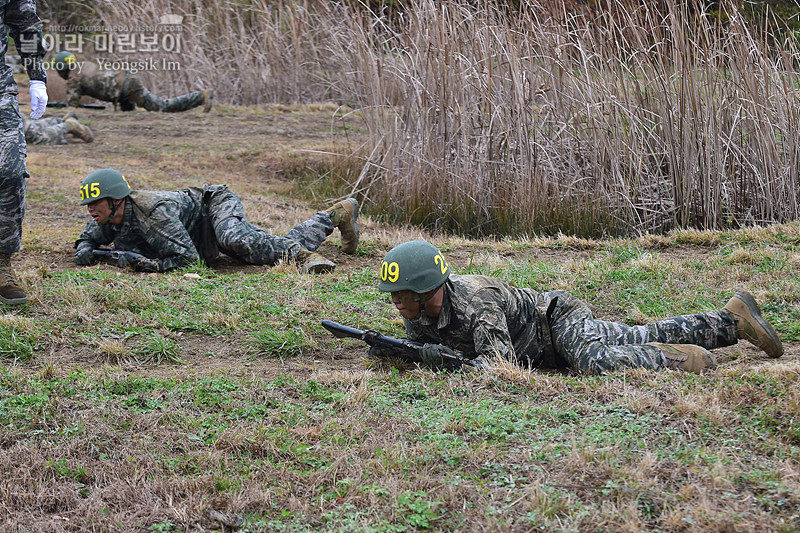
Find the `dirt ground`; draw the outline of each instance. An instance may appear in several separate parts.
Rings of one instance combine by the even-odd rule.
[[[72,141],[64,146],[29,146],[28,153],[29,178],[23,248],[16,267],[23,281],[36,279],[36,272],[74,269],[72,243],[89,217],[78,205],[78,186],[83,177],[97,169],[111,167],[121,170],[134,188],[175,189],[207,183],[225,183],[241,195],[249,221],[274,233],[283,233],[335,199],[320,197],[315,204],[299,200],[297,195],[288,194],[294,186],[285,169],[297,169],[328,152],[355,153],[363,148],[364,128],[356,115],[333,104],[306,107],[264,106],[245,108],[218,105],[207,115],[198,109],[176,114],[115,111],[110,103],[105,110],[75,109],[79,119],[93,130],[96,140],[90,144]],[[291,374],[296,377],[364,370],[366,349],[320,350],[284,361],[266,358],[248,359],[228,340],[186,333],[182,337],[182,355],[186,365],[162,365],[146,369],[148,375],[182,376],[227,373],[234,376]],[[386,251],[403,240],[432,237],[414,228],[386,227],[367,217],[360,219],[363,238],[374,243],[369,252],[351,256],[341,254],[335,242],[325,242],[319,251],[337,263],[336,275],[345,276],[350,270],[376,266]],[[67,342],[49,347],[47,356],[39,359],[66,368],[96,364],[94,356]],[[502,251],[502,257],[520,260],[535,254],[541,260],[564,264],[590,255],[591,250],[537,248],[526,251]],[[493,254],[493,243],[453,240],[446,255],[453,264],[466,266],[478,247],[483,254]],[[770,363],[754,349],[741,345],[716,352],[722,362],[733,360],[755,365]],[[700,247],[677,247],[657,251],[683,259],[694,256],[699,260],[710,251]],[[223,261],[214,267],[224,271],[262,272],[267,267],[249,266]],[[787,345],[783,360],[795,362],[800,358],[800,344]],[[141,364],[133,363],[120,365],[125,372],[142,372]],[[595,315],[606,319],[623,319],[594,308]],[[48,116],[62,116],[64,110],[48,109]],[[22,371],[38,371],[30,365]],[[112,272],[116,267],[102,266]]]

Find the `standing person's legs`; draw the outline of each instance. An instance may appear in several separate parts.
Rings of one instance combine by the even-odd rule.
[[[21,117],[15,96],[3,93],[0,97],[0,301],[13,306],[27,302],[27,296],[17,282],[15,273],[11,265],[11,256],[19,251],[21,243],[22,225],[25,212],[25,194],[27,173],[25,167],[26,147]]]

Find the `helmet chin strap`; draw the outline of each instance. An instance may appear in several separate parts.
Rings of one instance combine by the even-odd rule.
[[[434,296],[439,288],[437,288],[425,294],[415,293],[413,300],[419,302],[420,306],[420,312],[416,318],[419,318],[425,311],[425,304],[431,300]]]
[[[112,199],[108,197],[108,204],[111,211],[109,215],[105,218],[99,221],[98,220],[98,225],[106,225],[112,220],[120,206],[123,204],[123,200],[116,204],[114,204]]]

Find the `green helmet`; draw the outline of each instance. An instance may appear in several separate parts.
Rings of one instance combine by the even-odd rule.
[[[421,294],[435,289],[442,285],[448,278],[450,274],[450,268],[439,250],[427,241],[416,240],[406,242],[395,247],[386,254],[380,266],[380,282],[377,288],[383,292],[392,292],[406,290]]]
[[[118,171],[111,169],[101,169],[91,173],[82,181],[80,189],[81,199],[79,205],[85,205],[100,199],[105,198],[120,199],[128,196],[132,190],[124,176]]]
[[[63,51],[56,54],[53,58],[51,65],[51,67],[57,71],[64,71],[73,69],[77,61],[76,56],[70,52]]]

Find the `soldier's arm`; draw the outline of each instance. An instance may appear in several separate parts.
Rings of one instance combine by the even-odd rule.
[[[9,33],[15,44],[30,80],[38,80],[46,83],[46,73],[43,63],[45,52],[42,33],[42,24],[36,12],[36,5],[34,0],[13,0],[5,5],[4,23],[9,27]]]
[[[472,302],[472,307],[474,314],[471,318],[473,339],[478,357],[474,360],[484,366],[495,357],[500,357],[512,362],[516,361],[516,356],[505,315],[505,311],[502,307],[502,303],[493,299],[476,297]]]
[[[79,105],[82,94],[77,80],[72,80],[72,77],[68,83],[66,95],[66,103],[71,106],[75,107]],[[70,75],[77,75],[74,72]]]
[[[158,205],[151,213],[146,222],[145,238],[150,245],[158,251],[159,270],[166,271],[185,266],[197,262],[200,256],[186,228],[180,220],[180,214],[178,206],[172,202],[165,202]]]
[[[94,221],[90,221],[86,225],[79,237],[74,244],[76,250],[87,248],[92,249],[96,249],[104,245],[110,244],[114,239],[114,232],[107,226],[100,226]]]

